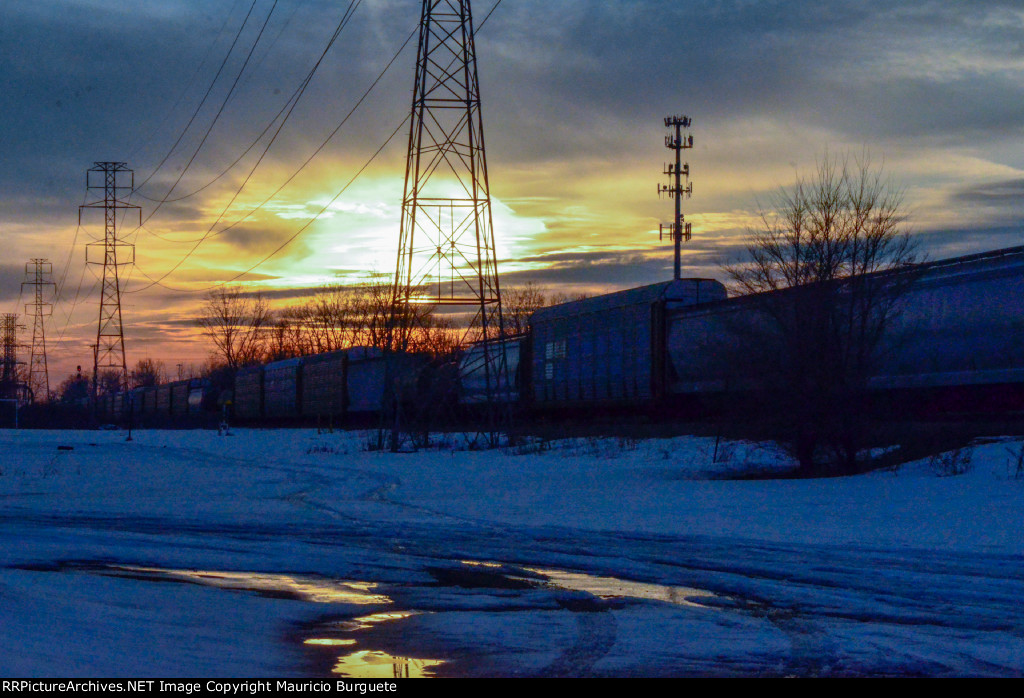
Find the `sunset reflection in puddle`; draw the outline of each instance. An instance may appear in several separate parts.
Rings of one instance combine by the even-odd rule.
[[[599,598],[634,598],[646,600],[659,601],[680,605],[703,608],[708,606],[693,599],[712,598],[718,596],[710,591],[695,588],[661,585],[559,570],[531,568],[523,568],[529,572],[544,577],[550,584],[563,589],[588,593]]]
[[[707,590],[687,587],[662,585],[546,568],[520,567],[522,571],[538,576],[546,584],[565,590],[583,592],[602,599],[629,598],[664,602],[691,607],[708,608],[697,599],[717,599],[718,595]],[[500,569],[508,567],[500,563],[463,560],[462,563],[467,566]]]
[[[138,574],[196,583],[218,588],[288,595],[304,601],[316,603],[341,603],[357,605],[390,604],[392,600],[384,595],[371,592],[378,586],[374,583],[325,579],[307,576],[289,575],[276,573],[181,570],[127,566],[119,566],[111,569],[129,574]]]
[[[444,660],[395,656],[383,651],[362,649],[337,657],[330,672],[349,678],[428,678],[434,675],[432,669],[444,663]],[[327,636],[333,632],[344,633],[356,633],[382,623],[398,621],[420,614],[416,611],[392,611],[376,613],[343,621],[337,621],[320,626],[322,633]],[[356,639],[344,637],[319,637],[305,640],[303,644],[322,647],[327,650],[340,647],[352,647],[360,643]]]
[[[397,657],[380,651],[363,650],[340,658],[332,670],[333,673],[349,678],[427,678],[434,676],[432,668],[445,664],[442,660]]]

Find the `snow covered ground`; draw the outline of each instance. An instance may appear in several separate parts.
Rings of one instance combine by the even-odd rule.
[[[207,431],[136,431],[128,443],[125,432],[0,431],[0,673],[5,676],[380,676],[979,675],[1020,676],[1024,669],[1024,478],[1015,476],[1023,442],[1007,439],[979,444],[953,458],[908,464],[895,471],[820,480],[724,479],[728,474],[788,467],[784,456],[770,445],[722,442],[696,437],[659,440],[577,439],[495,451],[467,451],[458,437],[436,450],[395,454],[366,451],[367,433],[302,430],[236,430],[230,437]]]

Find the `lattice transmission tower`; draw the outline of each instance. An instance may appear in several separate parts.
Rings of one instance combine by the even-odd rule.
[[[20,379],[19,370],[17,332],[21,326],[17,323],[18,314],[5,314],[0,317],[0,341],[2,341],[2,364],[0,364],[0,399],[9,400],[19,399],[23,384]]]
[[[469,327],[476,329],[478,339],[495,339],[504,332],[485,149],[471,4],[468,0],[423,0],[410,130],[397,267],[393,292],[393,305],[403,318],[414,315],[411,305],[427,303],[437,306],[462,306],[475,312]]]
[[[86,264],[102,265],[102,284],[96,342],[94,346],[93,380],[92,393],[96,398],[100,370],[115,371],[120,375],[119,382],[122,389],[128,387],[121,305],[122,278],[121,269],[134,263],[134,245],[125,241],[118,232],[124,218],[130,211],[138,215],[138,220],[133,229],[141,225],[141,207],[128,203],[126,196],[134,189],[134,175],[125,162],[96,162],[87,172],[87,187],[89,191],[103,191],[103,198],[80,206],[79,223],[84,209],[100,209],[104,210],[104,239],[86,245]]]
[[[25,305],[26,315],[32,317],[32,338],[26,383],[34,402],[47,401],[50,395],[45,335],[45,319],[52,314],[52,304],[44,301],[44,291],[49,287],[55,287],[54,283],[49,280],[52,273],[52,265],[48,260],[36,258],[25,265],[26,279],[22,284],[22,290],[27,286],[32,287],[33,301]]]

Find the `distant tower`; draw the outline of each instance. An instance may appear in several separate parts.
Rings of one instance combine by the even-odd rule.
[[[92,191],[103,190],[103,198],[80,207],[80,222],[83,209],[103,209],[105,226],[104,240],[87,244],[86,261],[90,264],[102,264],[102,285],[96,343],[94,347],[93,398],[96,397],[100,370],[116,370],[120,375],[120,385],[127,388],[127,370],[124,347],[124,338],[120,297],[122,289],[121,267],[134,264],[134,245],[128,243],[118,236],[119,212],[133,211],[140,217],[136,227],[141,224],[141,210],[139,206],[129,204],[126,197],[134,188],[133,171],[123,162],[97,162],[87,172],[87,190]]]
[[[476,318],[470,324],[479,331],[481,339],[497,338],[503,330],[503,324],[486,160],[472,16],[469,0],[423,0],[422,10],[396,274],[393,291],[393,305],[397,315],[393,325],[412,315],[410,306],[420,303],[472,308]]]
[[[689,165],[681,161],[681,151],[693,147],[693,135],[683,134],[683,129],[691,127],[691,119],[686,116],[673,116],[664,118],[665,127],[674,129],[674,133],[665,137],[665,146],[675,152],[675,162],[666,166],[664,173],[672,178],[669,185],[658,184],[659,195],[667,193],[675,201],[675,216],[673,222],[660,225],[660,236],[663,240],[667,236],[674,242],[674,280],[681,279],[681,241],[691,239],[691,224],[685,222],[681,209],[681,201],[684,196],[689,198],[692,193],[692,185],[689,181]],[[687,183],[683,185],[684,178]]]
[[[50,392],[49,385],[44,325],[45,319],[52,313],[52,305],[44,301],[44,288],[55,286],[49,279],[52,272],[52,264],[44,259],[34,259],[26,265],[26,281],[22,283],[23,291],[25,286],[33,287],[33,302],[25,305],[26,314],[33,318],[33,328],[27,382],[33,401],[48,401]]]
[[[18,344],[17,339],[17,331],[19,327],[16,314],[5,314],[0,317],[0,341],[2,341],[2,364],[0,364],[0,399],[18,399],[20,390],[22,384],[19,378],[18,371],[19,363],[17,357]]]

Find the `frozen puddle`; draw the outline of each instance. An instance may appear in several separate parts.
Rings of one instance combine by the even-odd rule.
[[[146,578],[193,583],[225,589],[284,596],[311,603],[363,605],[391,605],[393,600],[378,591],[379,585],[371,582],[335,580],[314,577],[258,572],[234,572],[166,569],[134,566],[111,566],[103,570],[104,574],[137,578]],[[357,649],[337,657],[333,662],[332,673],[349,678],[423,678],[432,676],[432,668],[444,664],[443,660],[393,656],[381,651]],[[419,613],[415,611],[390,610],[378,612],[321,626],[328,633],[348,634],[371,628],[378,624],[402,620]],[[356,648],[360,644],[355,637],[310,637],[302,642],[306,646],[336,653],[340,648]]]
[[[527,567],[520,567],[523,571],[534,575],[546,584],[559,589],[586,593],[600,599],[629,598],[664,602],[679,605],[702,608],[717,607],[709,604],[701,603],[698,599],[719,599],[719,595],[707,590],[688,587],[661,585],[555,569]],[[500,563],[463,560],[463,565],[491,570],[507,569],[509,567]],[[510,579],[536,583],[540,580],[510,575]]]
[[[358,605],[391,604],[391,599],[384,595],[371,592],[378,586],[374,583],[345,581],[260,572],[237,572],[181,570],[127,566],[114,566],[107,569],[105,573],[126,576],[148,576],[194,583],[221,588],[287,596],[313,603],[342,603]]]
[[[294,639],[302,645],[313,664],[313,673],[360,679],[431,677],[452,658],[447,658],[413,656],[422,645],[407,635],[411,628],[401,623],[424,613],[437,613],[443,627],[448,601],[438,605],[439,599],[455,598],[451,611],[466,612],[465,602],[445,591],[436,597],[438,587],[465,588],[469,598],[479,599],[472,612],[490,613],[496,598],[509,610],[550,612],[551,595],[543,590],[559,592],[557,602],[563,609],[582,614],[577,621],[589,627],[591,612],[614,610],[605,600],[622,599],[722,610],[723,598],[711,591],[683,586],[664,585],[541,566],[480,561],[454,560],[440,566],[425,568],[437,581],[433,584],[390,587],[374,582],[269,572],[199,570],[123,565],[97,565],[72,563],[41,571],[76,570],[100,575],[152,582],[177,582],[317,604],[336,605],[323,620],[305,626]],[[416,599],[407,602],[412,608],[398,606],[392,596]],[[395,638],[406,636],[405,646],[397,649],[392,645]],[[427,599],[430,612],[414,609]],[[356,608],[360,606],[368,607],[360,614]],[[421,637],[429,641],[430,631]]]
[[[425,678],[433,676],[432,668],[445,664],[444,660],[397,656],[378,650],[357,649],[334,659],[330,673],[349,678]],[[323,624],[315,631],[320,635],[333,635],[329,637],[315,637],[304,640],[304,644],[334,652],[341,647],[354,648],[359,646],[358,633],[383,623],[398,621],[420,614],[415,611],[388,611],[375,613],[345,621],[339,621]],[[357,637],[345,637],[353,633]]]
[[[431,669],[444,663],[442,660],[413,659],[392,656],[384,652],[363,650],[339,659],[332,672],[344,676],[354,678],[428,678],[433,676]]]
[[[588,593],[598,598],[606,599],[615,598],[631,598],[664,602],[692,607],[707,608],[710,607],[694,599],[704,599],[718,598],[717,594],[709,591],[695,588],[660,585],[559,570],[529,568],[523,569],[546,579],[549,584],[562,589]]]

